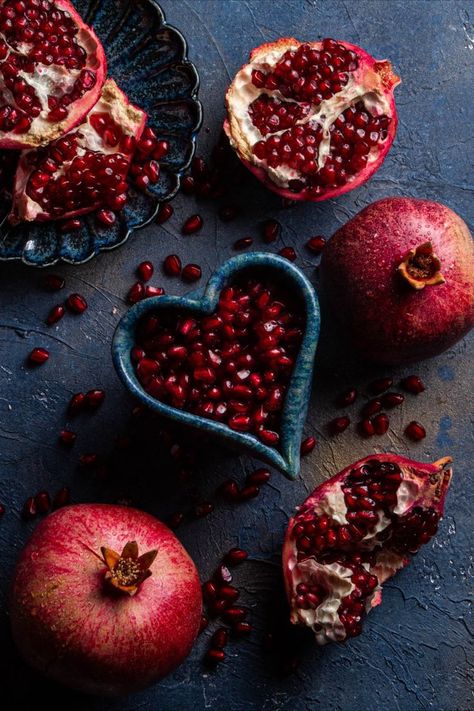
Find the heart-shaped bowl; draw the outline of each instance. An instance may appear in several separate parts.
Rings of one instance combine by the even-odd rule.
[[[310,396],[313,366],[320,328],[320,313],[318,299],[312,286],[304,274],[292,263],[280,257],[265,253],[249,253],[229,259],[211,276],[206,287],[183,296],[158,296],[141,301],[129,309],[117,325],[112,344],[113,362],[120,377],[130,392],[149,408],[159,414],[181,424],[195,428],[209,435],[213,435],[236,451],[246,451],[281,470],[288,478],[293,479],[298,475],[300,466],[300,444]],[[131,350],[135,343],[135,332],[138,321],[146,314],[159,311],[187,312],[202,315],[211,314],[216,308],[221,291],[241,273],[264,273],[266,277],[273,276],[276,284],[287,286],[305,307],[306,327],[287,390],[280,422],[280,441],[277,449],[266,445],[252,434],[236,432],[224,424],[166,404],[148,394],[138,379],[130,356]]]

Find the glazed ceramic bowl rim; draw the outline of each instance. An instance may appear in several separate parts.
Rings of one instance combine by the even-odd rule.
[[[252,452],[265,461],[275,466],[292,479],[298,475],[300,460],[300,441],[307,410],[311,386],[314,357],[319,336],[320,312],[316,292],[306,277],[294,264],[283,258],[272,254],[255,252],[231,258],[212,274],[205,287],[182,296],[163,295],[146,299],[137,303],[128,310],[117,325],[112,342],[112,359],[119,376],[129,391],[150,409],[173,420],[216,435],[230,444]],[[134,332],[137,321],[146,314],[158,310],[168,309],[181,310],[203,314],[213,312],[217,303],[219,294],[232,277],[238,272],[258,270],[267,268],[280,274],[282,280],[290,281],[304,303],[306,311],[306,328],[290,381],[282,414],[280,433],[281,437],[278,449],[265,445],[252,434],[236,432],[225,424],[164,404],[147,393],[139,381],[130,357],[130,351],[134,344]]]

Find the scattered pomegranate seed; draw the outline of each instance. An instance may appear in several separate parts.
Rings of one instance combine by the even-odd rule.
[[[383,407],[388,408],[393,408],[400,405],[404,402],[405,397],[401,394],[393,392],[388,392],[382,396],[382,403]]]
[[[211,644],[212,648],[219,649],[223,649],[227,645],[229,638],[229,634],[228,629],[222,627],[217,629],[214,633],[211,638]]]
[[[228,608],[223,611],[222,616],[227,622],[234,623],[242,621],[247,617],[247,611],[244,607],[233,606]]]
[[[248,558],[248,553],[242,549],[238,548],[233,548],[225,555],[224,559],[228,564],[232,565],[236,565],[242,562]]]
[[[165,290],[161,287],[158,287],[147,285],[146,284],[145,289],[144,298],[148,298],[157,296],[161,296],[165,294]]]
[[[174,513],[169,517],[168,524],[170,528],[175,529],[179,527],[182,523],[184,520],[185,516],[183,512],[179,511]]]
[[[422,381],[417,375],[410,375],[402,380],[401,383],[402,388],[406,391],[413,394],[418,394],[424,391],[425,389],[424,383]]]
[[[214,504],[210,502],[204,501],[195,506],[194,510],[194,514],[196,518],[202,518],[210,514],[214,509]]]
[[[44,277],[43,281],[43,285],[46,290],[51,291],[58,291],[65,287],[65,279],[59,275],[53,274],[49,274]]]
[[[225,657],[224,651],[216,649],[211,649],[207,651],[205,659],[207,663],[212,664],[218,664],[224,661]]]
[[[407,437],[414,441],[419,441],[426,437],[426,431],[424,427],[419,423],[414,420],[407,425],[405,429],[405,433]]]
[[[65,303],[69,311],[75,314],[81,314],[88,308],[87,302],[83,296],[77,293],[72,293],[67,299]]]
[[[46,321],[47,325],[52,325],[56,323],[63,317],[65,312],[65,308],[61,305],[55,305],[50,311],[47,317]]]
[[[148,281],[152,278],[154,271],[154,267],[151,261],[143,261],[138,265],[137,270],[137,275],[140,280],[144,282]]]
[[[213,600],[217,598],[217,587],[215,583],[211,581],[206,581],[202,586],[202,590],[203,596],[205,600]]]
[[[37,347],[32,350],[28,357],[29,364],[40,365],[46,362],[49,358],[49,353],[45,348]]]
[[[381,411],[382,407],[382,402],[378,399],[372,399],[367,402],[363,405],[361,412],[364,417],[369,417]]]
[[[236,500],[239,495],[239,490],[237,485],[234,480],[228,480],[221,485],[218,489],[218,493],[228,500]]]
[[[189,282],[194,282],[200,279],[202,274],[201,268],[198,264],[189,263],[183,268],[181,276],[184,281]]]
[[[220,598],[234,602],[239,598],[240,594],[238,589],[230,585],[224,585],[219,589],[218,593]]]
[[[264,468],[260,468],[249,474],[246,478],[246,483],[249,485],[255,485],[259,486],[264,484],[268,482],[271,478],[271,474],[269,470]],[[242,497],[242,491],[241,494]]]
[[[356,399],[358,394],[356,388],[349,388],[339,395],[336,399],[336,405],[339,407],[345,407],[353,404]]]
[[[83,393],[75,393],[71,398],[68,405],[68,410],[69,414],[74,416],[84,409],[86,402],[86,395]]]
[[[98,455],[95,453],[88,453],[81,455],[79,459],[79,464],[81,467],[88,468],[94,466],[98,461]]]
[[[182,192],[188,195],[193,194],[195,191],[195,179],[191,176],[184,176],[186,177],[182,178],[180,187]]]
[[[79,219],[71,219],[60,223],[59,226],[60,231],[64,233],[76,231],[80,229],[82,224]]]
[[[142,283],[136,282],[130,289],[127,295],[127,299],[128,303],[132,304],[132,305],[143,299],[145,295],[145,289]]]
[[[193,177],[197,179],[202,179],[208,175],[209,170],[205,161],[202,157],[196,156],[192,159],[191,168],[191,172]]]
[[[316,236],[311,238],[307,241],[306,246],[308,250],[315,254],[319,254],[324,248],[326,244],[325,238],[321,236]]]
[[[85,398],[86,396],[86,404],[89,409],[95,410],[99,408],[102,404],[105,398],[105,391],[100,389],[94,389],[87,392]]]
[[[170,203],[163,203],[160,207],[159,211],[156,218],[156,224],[162,224],[169,220],[173,214],[174,210]]]
[[[236,623],[231,627],[235,635],[239,637],[244,636],[248,636],[252,631],[252,626],[247,622],[242,621]]]
[[[263,443],[269,446],[276,446],[278,443],[280,438],[278,433],[270,430],[261,429],[258,434],[259,437]]]
[[[174,254],[170,254],[164,259],[163,264],[163,269],[165,273],[169,276],[179,276],[181,272],[182,267],[180,257]]]
[[[235,241],[233,247],[237,250],[243,250],[249,247],[253,244],[253,239],[250,237],[245,237],[239,239]]]
[[[199,632],[198,634],[201,634],[207,627],[209,623],[209,622],[208,618],[204,615],[201,615],[201,619],[200,623]]]
[[[217,581],[221,584],[227,584],[231,583],[233,578],[232,574],[226,565],[221,564],[215,572],[214,576]]]
[[[331,435],[336,435],[341,433],[345,431],[350,424],[350,418],[347,416],[343,416],[332,419],[328,424],[328,430]]]
[[[314,436],[309,436],[301,442],[300,449],[300,454],[301,456],[305,456],[311,452],[314,448],[316,444],[316,440]]]
[[[78,435],[74,432],[70,430],[62,430],[59,435],[59,439],[61,443],[67,446],[72,446],[76,440],[77,436]]]
[[[242,488],[239,495],[239,499],[242,501],[246,501],[251,499],[257,497],[260,492],[260,488],[255,485],[249,485]]]
[[[362,436],[367,437],[373,436],[375,434],[375,430],[374,426],[372,422],[369,418],[364,418],[359,424],[359,431]]]
[[[69,504],[70,502],[70,491],[68,487],[64,487],[58,491],[54,497],[53,502],[53,509],[57,509]]]
[[[273,242],[277,240],[280,234],[281,230],[281,226],[279,222],[273,219],[269,219],[262,223],[262,233],[263,241],[268,244]]]
[[[218,213],[220,218],[224,222],[229,222],[235,219],[239,212],[239,207],[232,205],[221,207]]]
[[[34,497],[29,497],[25,502],[22,511],[22,517],[26,520],[31,520],[37,515],[37,511],[36,502]]]
[[[181,230],[183,235],[190,235],[195,233],[201,229],[203,225],[203,221],[200,215],[196,214],[191,216],[187,219],[183,225]]]
[[[295,251],[293,247],[289,246],[287,246],[279,250],[278,254],[283,257],[293,262],[296,260],[297,256]]]
[[[111,210],[106,209],[102,209],[96,212],[96,220],[102,225],[107,227],[111,227],[116,221],[116,214]]]
[[[48,513],[51,507],[51,503],[49,494],[45,491],[41,491],[35,495],[35,499],[36,509],[38,513],[44,513],[42,514]]]
[[[385,413],[381,412],[374,417],[372,421],[375,433],[378,435],[383,435],[388,431],[389,425],[389,418]]]
[[[370,382],[368,386],[368,390],[374,395],[378,395],[389,389],[393,383],[393,379],[388,377],[384,378],[380,378]]]

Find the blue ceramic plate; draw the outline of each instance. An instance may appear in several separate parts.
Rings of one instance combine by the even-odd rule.
[[[147,299],[133,306],[119,322],[112,344],[113,361],[119,375],[129,390],[152,410],[177,422],[196,428],[219,438],[234,449],[247,451],[278,468],[291,479],[297,478],[300,466],[300,443],[310,395],[313,365],[319,335],[320,315],[316,293],[304,274],[294,265],[281,257],[265,253],[249,253],[229,260],[211,277],[206,288],[184,296],[164,296]],[[233,431],[227,425],[166,405],[149,395],[140,384],[129,355],[134,343],[134,336],[137,323],[146,313],[172,309],[203,314],[214,312],[221,290],[243,270],[264,270],[266,276],[273,273],[276,283],[284,284],[303,301],[306,312],[306,329],[287,392],[280,425],[280,443],[277,449],[265,445],[253,435]]]
[[[163,162],[160,179],[147,194],[131,190],[127,205],[112,228],[99,228],[92,216],[84,216],[82,230],[68,234],[62,234],[55,222],[20,225],[12,228],[6,219],[11,203],[0,203],[0,260],[21,260],[28,265],[45,266],[61,261],[77,264],[87,261],[103,250],[110,250],[124,243],[133,231],[149,223],[157,213],[160,202],[171,198],[179,188],[180,176],[189,164],[194,152],[195,137],[202,121],[202,109],[197,97],[199,79],[194,65],[187,60],[187,44],[180,32],[166,23],[162,10],[154,0],[73,0],[79,12],[93,27],[104,45],[108,62],[109,74],[136,104],[148,112],[149,123],[158,136],[168,139],[170,146],[169,153]]]

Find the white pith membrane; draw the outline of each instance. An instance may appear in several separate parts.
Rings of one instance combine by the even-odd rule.
[[[249,110],[250,105],[263,94],[286,103],[310,103],[309,99],[302,101],[283,95],[280,91],[257,87],[252,82],[252,72],[257,70],[267,74],[271,72],[286,52],[290,50],[297,50],[300,45],[296,44],[265,53],[265,61],[255,61],[244,66],[237,74],[233,83],[229,101],[229,118],[231,126],[230,144],[250,163],[265,170],[272,182],[281,187],[287,188],[290,180],[307,180],[308,176],[286,165],[281,165],[275,168],[269,166],[265,159],[260,159],[253,153],[253,147],[256,143],[269,137],[282,135],[288,128],[263,135],[253,123]],[[318,168],[322,168],[330,151],[330,134],[329,129],[339,115],[359,101],[363,103],[367,112],[373,116],[391,115],[390,104],[383,92],[374,85],[375,72],[349,72],[349,81],[338,93],[316,105],[312,104],[308,115],[294,121],[293,126],[311,124],[312,129],[320,125],[324,134],[318,148]],[[380,151],[379,146],[384,141],[379,141],[368,153],[367,166],[377,160]],[[353,182],[358,173],[348,176],[347,183]],[[363,81],[366,75],[368,80]]]
[[[87,52],[87,59],[83,67],[69,69],[62,65],[53,63],[46,64],[34,59],[34,72],[28,72],[23,69],[18,69],[17,78],[22,79],[33,89],[35,98],[41,106],[41,113],[32,119],[28,132],[15,134],[14,129],[7,131],[0,130],[0,141],[6,137],[24,141],[33,146],[44,145],[62,135],[71,123],[71,119],[78,109],[77,105],[81,102],[80,114],[84,115],[95,103],[97,96],[94,86],[83,94],[90,94],[90,99],[78,99],[68,106],[69,115],[63,120],[53,122],[47,119],[50,111],[48,97],[62,98],[73,90],[75,83],[82,71],[89,70],[95,73],[97,83],[103,81],[98,74],[103,56],[103,50],[95,34],[87,27],[79,27],[75,37],[75,42]],[[9,105],[16,109],[22,116],[25,112],[15,100],[15,95],[5,84],[2,66],[13,56],[27,60],[36,46],[36,42],[16,42],[14,47],[7,39],[4,33],[0,31],[0,46],[6,46],[8,52],[0,63],[0,108]],[[52,8],[77,21],[82,21],[72,7],[64,3],[52,3]]]
[[[338,611],[343,598],[351,594],[356,588],[350,579],[354,571],[338,562],[325,563],[317,559],[315,555],[306,555],[298,550],[294,536],[290,534],[290,543],[286,540],[284,556],[287,568],[286,581],[290,582],[289,597],[291,609],[291,621],[295,624],[303,624],[313,630],[317,643],[322,645],[334,641],[343,641],[348,635],[339,617]],[[383,543],[376,540],[376,535],[391,525],[391,521],[380,508],[376,508],[378,523],[359,541],[337,550],[352,552],[376,551],[374,564],[362,562],[362,566],[369,574],[378,576],[378,584],[365,599],[365,613],[380,603],[382,596],[381,584],[406,565],[411,558],[390,548],[390,538]],[[395,506],[391,507],[390,512],[401,517],[419,506],[427,508],[442,500],[451,476],[451,470],[443,471],[443,464],[431,472],[420,472],[410,467],[401,467],[403,478],[396,491],[397,501]],[[347,509],[342,488],[350,472],[337,482],[337,488],[323,484],[321,497],[310,496],[292,521],[292,527],[303,520],[312,520],[312,514],[328,516],[340,525],[349,524],[346,515]],[[300,583],[322,586],[328,594],[316,608],[302,608],[297,605],[297,587]]]
[[[108,145],[92,126],[89,119],[97,114],[107,114],[121,130],[124,135],[134,136],[138,141],[144,128],[146,117],[145,112],[129,103],[128,99],[112,79],[108,79],[104,84],[100,98],[83,123],[65,136],[77,136],[77,151],[72,160],[67,160],[58,166],[53,178],[56,179],[67,173],[74,159],[92,151],[107,155],[119,154],[125,157],[130,164],[133,154],[126,155],[117,150],[117,145],[113,146]],[[42,206],[27,194],[27,186],[32,173],[36,168],[34,162],[39,150],[50,150],[52,146],[48,146],[47,149],[30,149],[22,152],[15,179],[14,200],[12,211],[12,221],[25,220],[45,219]],[[95,209],[96,205],[91,205],[90,210]],[[51,219],[49,215],[45,217]],[[42,191],[41,187],[38,192]]]

